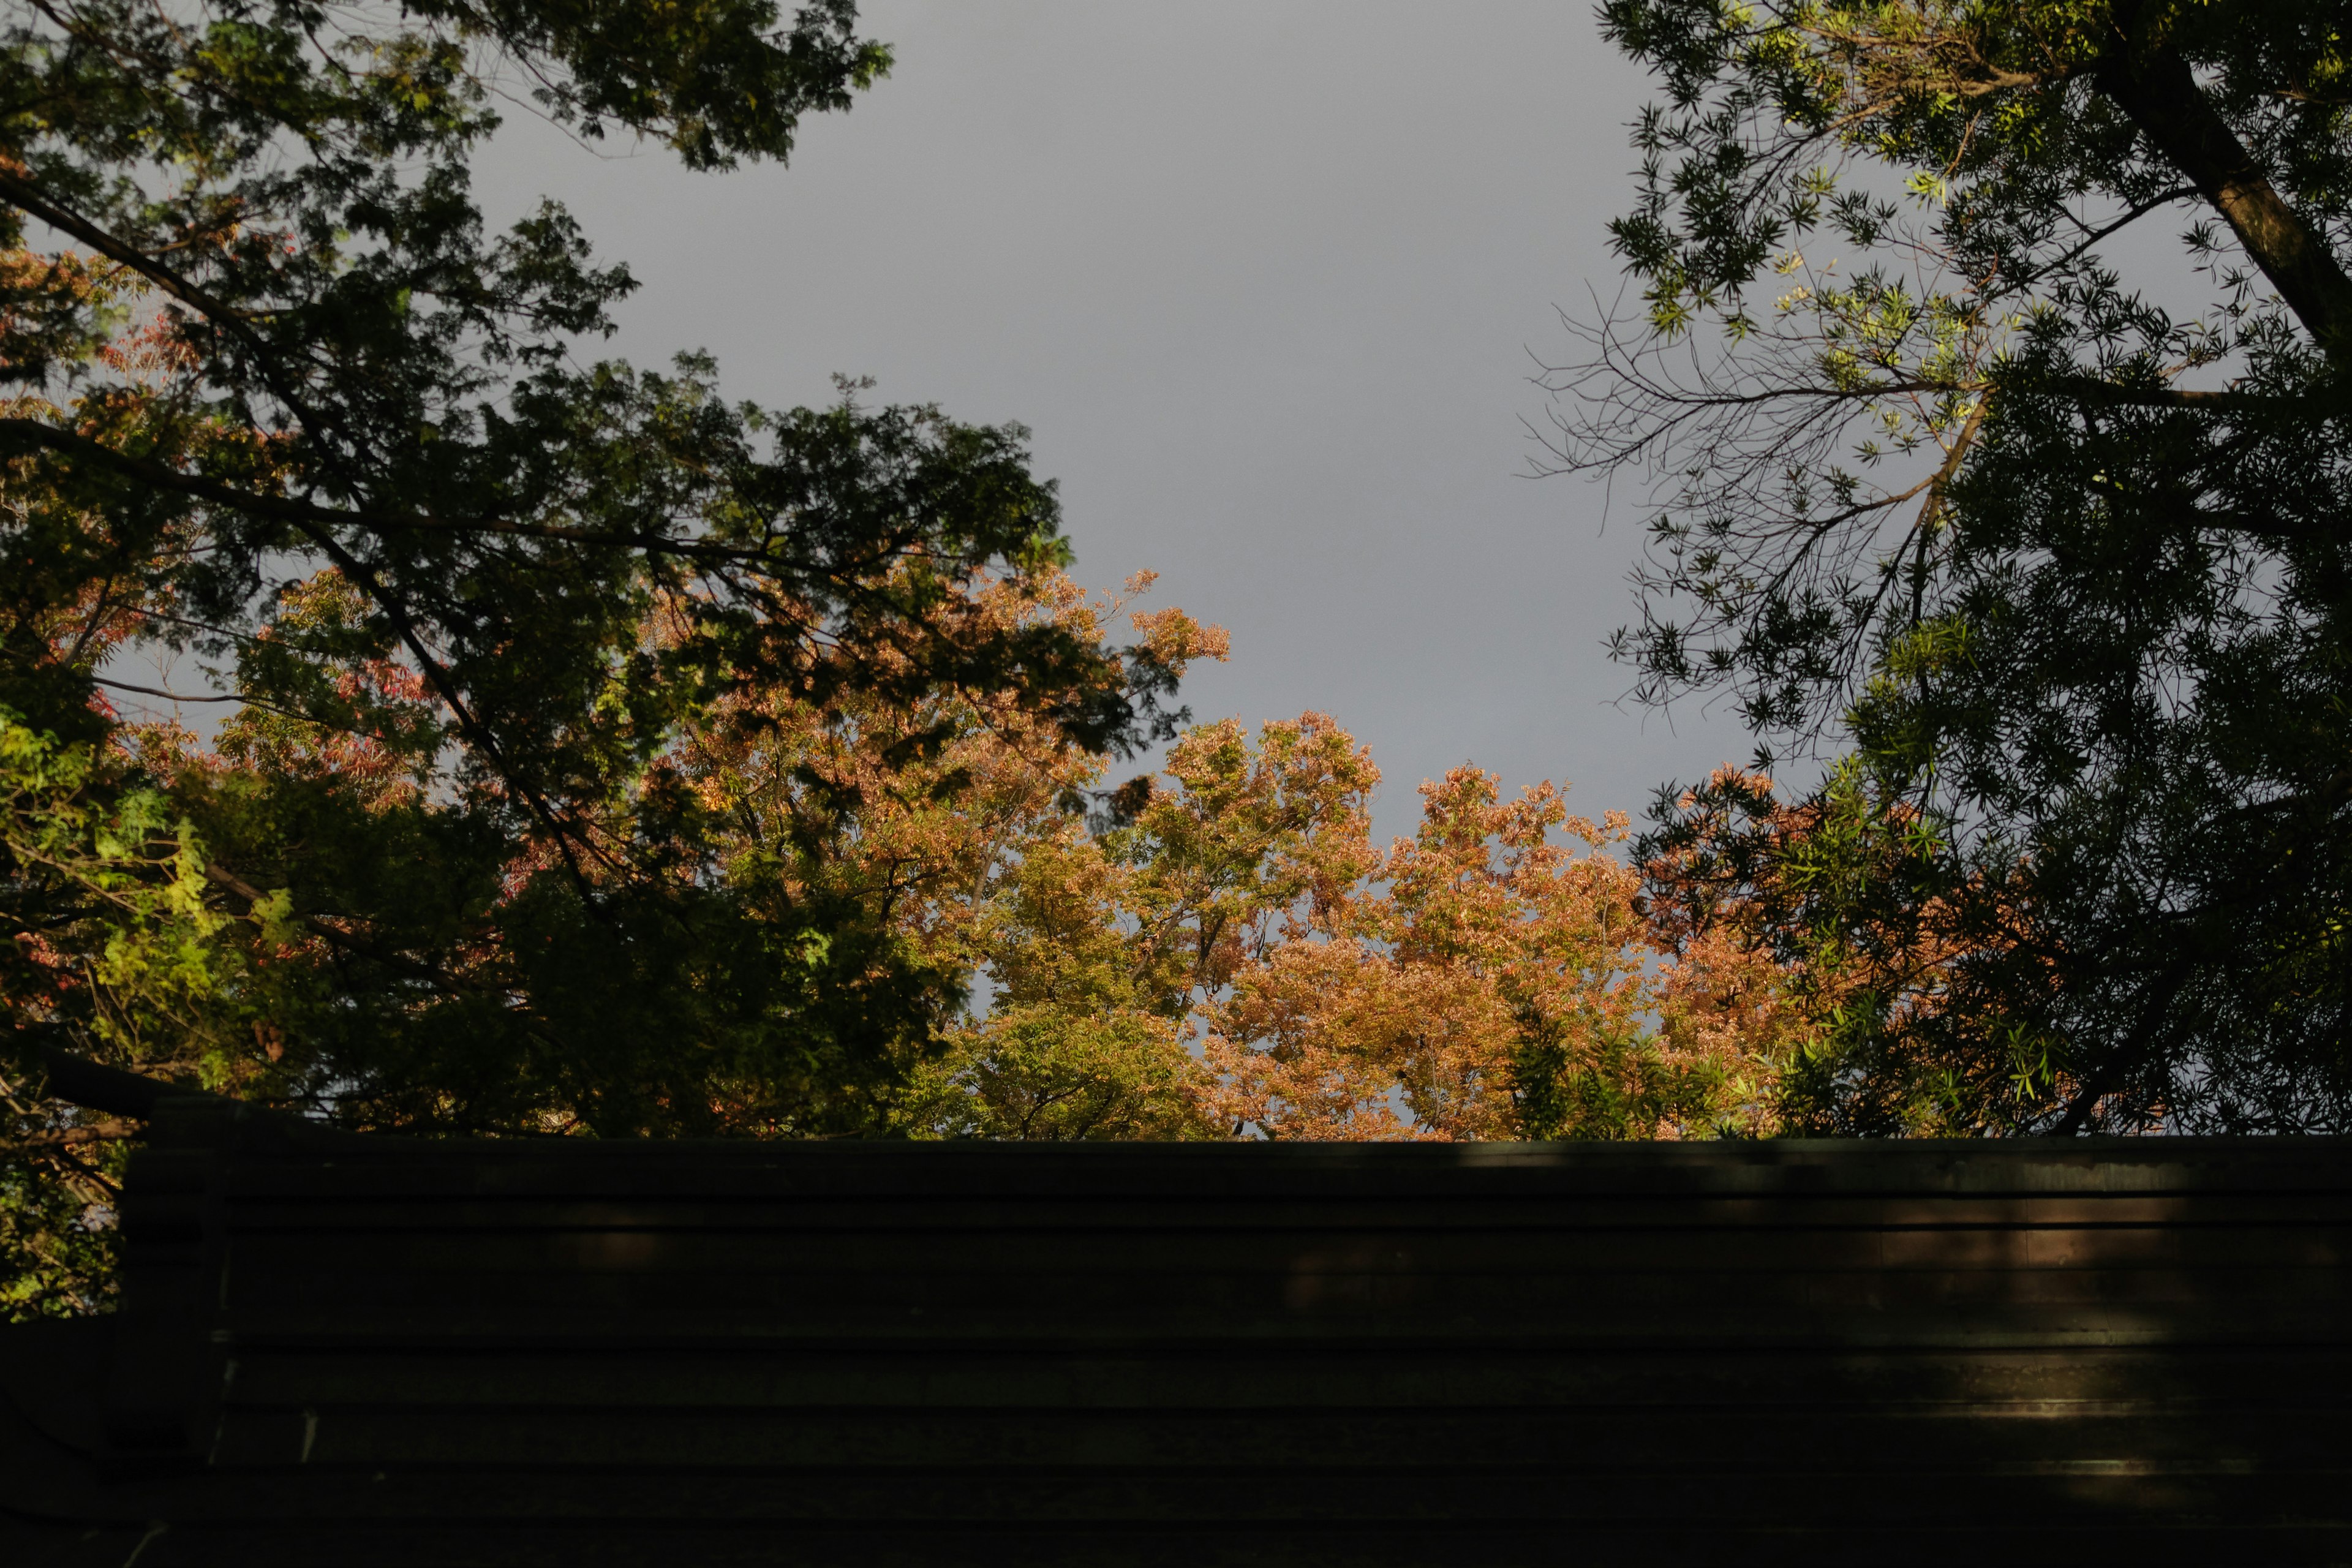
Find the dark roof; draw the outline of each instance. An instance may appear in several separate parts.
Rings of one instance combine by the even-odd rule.
[[[184,1101],[167,1107],[129,1181],[126,1303],[112,1320],[0,1330],[0,1561],[169,1564],[1411,1563],[1414,1562],[2352,1562],[2352,1145],[2331,1140],[1407,1146],[478,1142],[363,1140]]]

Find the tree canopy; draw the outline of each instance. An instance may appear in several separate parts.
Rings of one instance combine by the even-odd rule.
[[[652,138],[699,170],[787,156],[802,115],[843,110],[889,65],[846,3],[377,5],[16,3],[0,45],[0,984],[10,1025],[0,1066],[0,1310],[87,1310],[105,1290],[104,1208],[134,1121],[44,1095],[50,1066],[106,1064],[370,1130],[537,1136],[1501,1138],[2334,1129],[2352,1121],[2345,917],[2352,905],[2352,563],[2340,459],[2352,387],[2352,100],[2332,12],[2311,6],[1609,0],[1604,26],[1664,87],[1639,126],[1641,198],[1612,231],[1641,306],[1581,324],[1586,357],[1559,372],[1558,467],[1654,481],[1642,619],[1619,640],[1648,700],[1727,692],[1767,745],[1758,763],[1664,792],[1650,832],[1465,764],[1422,785],[1418,831],[1383,848],[1370,838],[1371,755],[1329,716],[1193,726],[1168,704],[1189,666],[1229,652],[1218,627],[1083,590],[1023,430],[865,398],[782,411],[728,401],[707,355],[651,371],[593,356],[632,283],[551,204],[495,233],[469,194],[468,162],[516,102],[583,137]],[[223,702],[209,737],[139,713],[139,698]],[[1117,761],[1171,741],[1158,771],[1112,787]],[[1792,752],[1822,762],[1816,788],[1776,786]],[[205,672],[194,690],[143,667],[176,658]]]
[[[845,727],[877,702],[914,714],[943,692],[1020,715],[1044,746],[1113,752],[1168,731],[1174,674],[1153,647],[1077,638],[1055,616],[985,613],[977,584],[1027,596],[1067,558],[1054,485],[1032,473],[1021,428],[966,426],[929,406],[868,406],[848,383],[832,407],[772,410],[727,400],[705,355],[656,372],[592,356],[632,285],[553,204],[494,230],[471,195],[468,163],[517,102],[584,137],[651,138],[695,169],[786,157],[803,115],[843,110],[890,64],[844,0],[560,4],[25,1],[0,23],[0,910],[11,1140],[68,1163],[84,1197],[104,1189],[96,1125],[40,1101],[45,1047],[374,1127],[491,1132],[864,1131],[963,998],[965,976],[932,963],[891,919],[898,886],[849,874],[866,795],[938,752],[943,731],[907,728],[872,780],[803,790],[787,830],[747,855],[726,816],[685,782],[687,752],[779,701],[812,705]],[[117,711],[123,693],[229,702],[212,743]],[[141,660],[191,659],[214,677],[164,693]]]
[[[1856,1008],[1808,1055],[1806,1124],[1843,1131],[2340,1130],[2352,1121],[2345,910],[2352,905],[2352,736],[2346,730],[2352,543],[2346,504],[2352,104],[2340,11],[2313,4],[1608,0],[1604,27],[1663,87],[1637,128],[1642,197],[1611,232],[1642,305],[1582,325],[1585,353],[1549,378],[1559,398],[1556,468],[1647,474],[1655,503],[1639,622],[1619,642],[1649,700],[1723,691],[1777,750],[1846,754],[1811,808],[1832,839],[1785,835],[1780,802],[1735,788],[1692,811],[1669,798],[1653,849],[1708,857],[1723,889],[1780,908],[1768,937],[1782,952],[1909,929],[1858,983]]]

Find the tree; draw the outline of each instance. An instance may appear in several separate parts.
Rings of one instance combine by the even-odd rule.
[[[1710,961],[1769,976],[1780,1017],[1771,1119],[1782,1131],[1841,1135],[1977,1136],[2038,1105],[2053,1086],[2052,1042],[2035,1029],[2053,982],[2019,868],[2001,884],[1952,885],[1949,833],[1850,757],[1801,802],[1785,803],[1768,776],[1727,766],[1676,800],[1644,842],[1645,909],[1661,946],[1690,962],[1701,952],[1723,955]]]
[[[114,1045],[184,1028],[194,1017],[212,1013],[235,980],[219,941],[226,921],[210,908],[199,848],[154,788],[121,789],[91,749],[61,745],[0,713],[0,863],[7,876],[13,942],[0,951],[0,998],[12,1020],[38,1019],[79,1005],[92,1031]],[[126,1143],[139,1131],[136,1124],[43,1098],[44,1076],[8,1065],[0,1078],[0,1319],[91,1312],[112,1291],[111,1217]],[[79,953],[61,952],[56,940],[76,925],[104,928],[105,940]]]
[[[1643,197],[1612,232],[1645,310],[1585,327],[1588,358],[1559,372],[1559,468],[1644,470],[1658,483],[1640,623],[1620,641],[1647,698],[1728,689],[1772,751],[1848,745],[1853,757],[1807,810],[1912,838],[1879,894],[1889,931],[1940,925],[1959,932],[1977,1036],[1898,1025],[1859,1032],[1818,1077],[1832,1123],[2001,1131],[2340,1129],[2352,1122],[2352,998],[2343,931],[2352,900],[2352,737],[2346,729],[2352,568],[2342,458],[2352,349],[2347,66],[2336,12],[2300,3],[2053,5],[1610,0],[1608,34],[1659,75],[1664,100],[1640,121]],[[2146,232],[2168,214],[2187,227],[2168,256]],[[1658,849],[1679,842],[1672,790]]]
[[[1696,942],[1667,948],[1638,906],[1641,874],[1605,852],[1627,835],[1626,818],[1613,812],[1600,824],[1568,815],[1559,791],[1547,781],[1505,801],[1494,775],[1466,765],[1422,786],[1423,826],[1370,866],[1366,886],[1342,887],[1287,914],[1280,934],[1234,973],[1231,992],[1208,1016],[1208,1060],[1219,1076],[1207,1097],[1220,1113],[1283,1137],[1645,1138],[1754,1134],[1769,1127],[1777,1062],[1795,1017],[1786,1004],[1786,977],[1762,954]]]
[[[1118,922],[1128,887],[1086,826],[1108,795],[1099,786],[1112,757],[1070,745],[1056,724],[1008,694],[940,689],[916,705],[870,693],[837,694],[820,705],[786,692],[748,692],[717,709],[683,741],[677,758],[679,783],[715,820],[722,860],[732,868],[781,859],[869,918],[909,955],[908,967],[951,978],[958,991],[984,969],[993,1005],[977,1018],[967,1008],[944,1011],[888,1109],[888,1130],[933,1136],[1075,1137],[1195,1136],[1202,1126],[1184,1093],[1195,1072],[1164,1003],[1164,975],[1133,957]],[[1116,669],[1136,658],[1172,680],[1198,658],[1225,657],[1225,635],[1174,609],[1128,612],[1137,644],[1118,650],[1108,634],[1130,599],[1150,590],[1153,574],[1137,574],[1123,598],[1096,600],[1059,573],[986,583],[968,592],[977,617],[1008,635],[1027,625],[1048,623]]]
[[[872,1069],[850,1058],[927,1028],[942,987],[850,939],[844,910],[749,890],[714,871],[705,823],[664,788],[662,757],[696,717],[742,690],[887,694],[907,703],[944,686],[1010,697],[1087,747],[1132,739],[1169,680],[1141,658],[1113,666],[1051,623],[989,624],[956,589],[986,570],[1041,573],[1062,558],[1053,488],[1030,477],[1019,430],[966,427],[926,408],[769,411],[721,402],[709,362],[688,356],[668,375],[570,359],[630,287],[551,205],[492,238],[467,192],[467,158],[496,124],[492,92],[524,80],[544,112],[592,137],[612,129],[663,139],[693,168],[787,154],[801,114],[842,108],[888,65],[843,0],[820,0],[787,22],[758,0],[699,8],[232,4],[186,16],[101,0],[23,9],[7,23],[0,200],[9,255],[5,355],[19,391],[0,425],[11,468],[5,700],[25,725],[66,745],[102,744],[116,728],[89,699],[104,652],[128,637],[224,660],[241,711],[223,733],[224,771],[153,755],[205,845],[219,900],[246,914],[283,892],[312,952],[270,1003],[300,1016],[316,1054],[255,1087],[406,1124],[497,1125],[578,1113],[614,1129],[694,1124],[704,1062],[653,1062],[654,1041],[734,1030],[797,1062],[730,1068],[853,1080]],[[786,952],[798,979],[688,1021],[719,963],[738,978]]]
[[[787,155],[802,115],[844,109],[889,65],[845,0],[574,6],[490,0],[322,7],[294,0],[223,0],[190,10],[109,0],[25,0],[0,25],[0,738],[7,1143],[102,1199],[105,1168],[73,1152],[131,1131],[40,1098],[46,1048],[373,1127],[504,1132],[875,1131],[962,999],[966,973],[909,937],[853,854],[864,797],[829,784],[799,798],[793,832],[753,854],[688,775],[691,747],[767,708],[922,715],[952,692],[1087,757],[1172,731],[1173,672],[1149,644],[1122,652],[1050,616],[995,615],[981,584],[1031,595],[1067,560],[1053,484],[1032,474],[1021,428],[965,426],[928,406],[866,407],[851,384],[831,407],[772,411],[723,400],[712,361],[689,354],[661,374],[587,357],[632,284],[551,204],[493,234],[468,193],[468,164],[506,97],[588,136],[652,137],[698,170]],[[205,663],[233,707],[210,752],[170,727],[126,722],[102,694],[150,684],[124,660],[142,649]],[[906,726],[876,777],[921,772],[950,737],[944,719]]]
[[[1770,952],[1709,935],[1666,943],[1638,905],[1639,873],[1605,852],[1626,835],[1625,819],[1572,819],[1549,783],[1506,802],[1494,777],[1470,766],[1424,786],[1423,830],[1383,853],[1370,840],[1370,798],[1381,777],[1368,752],[1327,715],[1310,713],[1249,732],[1233,720],[1192,729],[1170,750],[1162,773],[1122,787],[1110,812],[1045,811],[992,844],[970,929],[992,986],[987,1012],[954,1032],[914,1123],[931,1134],[1014,1137],[1256,1135],[1292,1139],[1704,1136],[1769,1128],[1778,1068],[1806,1027],[1784,965]]]

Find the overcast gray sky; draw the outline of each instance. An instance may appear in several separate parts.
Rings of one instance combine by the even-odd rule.
[[[1059,478],[1081,581],[1107,590],[1144,566],[1163,574],[1156,595],[1233,632],[1234,658],[1187,681],[1195,714],[1257,721],[1323,709],[1370,745],[1385,774],[1380,831],[1410,831],[1418,782],[1470,759],[1518,785],[1543,777],[1573,782],[1572,808],[1643,810],[1654,785],[1750,750],[1735,720],[1612,706],[1629,682],[1600,645],[1625,616],[1640,513],[1580,480],[1525,479],[1534,450],[1521,422],[1544,416],[1529,354],[1568,355],[1556,311],[1615,291],[1603,226],[1632,195],[1626,127],[1648,91],[1644,74],[1604,46],[1581,0],[1363,1],[866,0],[864,29],[895,46],[898,66],[848,114],[808,121],[792,166],[695,176],[659,151],[600,158],[518,113],[479,179],[493,217],[550,194],[573,208],[603,255],[625,260],[643,282],[614,351],[644,363],[694,346],[717,353],[730,395],[780,405],[825,401],[833,372],[877,376],[876,400],[940,403],[958,418],[1028,424],[1040,471]]]

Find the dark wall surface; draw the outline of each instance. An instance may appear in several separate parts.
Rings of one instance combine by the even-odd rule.
[[[169,1111],[130,1179],[126,1304],[114,1320],[0,1331],[0,1559],[12,1563],[269,1564],[1639,1563],[2352,1563],[2352,1145],[2329,1140],[1415,1146],[434,1143],[338,1137],[194,1104]]]

